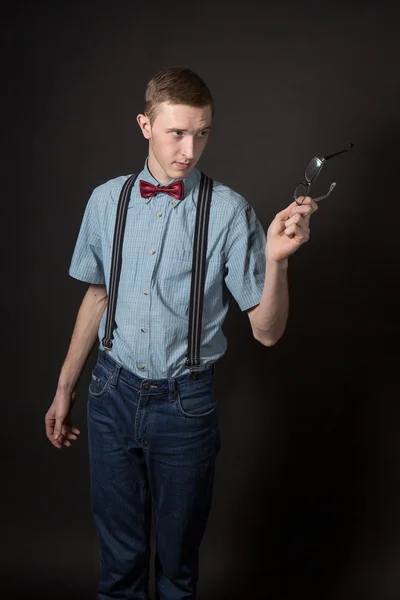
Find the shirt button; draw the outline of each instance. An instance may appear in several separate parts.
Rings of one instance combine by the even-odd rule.
[[[146,327],[141,327],[141,330],[144,334],[146,331]]]
[[[153,249],[151,249],[150,252],[150,254],[154,255],[156,251]]]
[[[177,202],[173,201],[171,202],[172,206],[175,206],[177,204],[175,203]]]
[[[145,368],[145,365],[141,364],[137,366],[139,367],[138,368],[141,370],[145,370],[146,366]]]
[[[161,217],[162,216],[162,212],[159,211],[156,213],[158,217]]]
[[[146,290],[145,289],[143,293],[146,295],[148,295],[148,293],[149,293],[147,289]]]

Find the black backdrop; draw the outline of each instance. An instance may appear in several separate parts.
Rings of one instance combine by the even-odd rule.
[[[2,360],[3,404],[1,513],[2,519],[1,598],[94,598],[99,554],[90,514],[86,432],[86,393],[93,355],[79,385],[75,421],[84,433],[72,449],[57,452],[44,437],[44,415],[52,399],[84,287],[66,274],[83,212],[92,188],[110,178],[142,168],[148,148],[135,122],[147,80],[157,69],[184,63],[200,73],[213,91],[217,108],[211,139],[199,166],[210,175],[239,191],[252,203],[266,228],[276,212],[286,206],[308,160],[354,143],[353,151],[328,163],[319,179],[322,190],[334,179],[338,187],[313,218],[311,240],[290,259],[290,318],[284,338],[273,348],[264,348],[252,339],[247,318],[233,304],[225,326],[229,347],[216,372],[222,440],[212,512],[201,552],[200,600],[276,599],[396,600],[400,598],[399,420],[398,279],[399,66],[399,31],[394,2],[364,3],[357,9],[347,2],[244,2],[238,5],[208,0],[190,3],[84,2],[9,2],[2,19],[2,269]]]

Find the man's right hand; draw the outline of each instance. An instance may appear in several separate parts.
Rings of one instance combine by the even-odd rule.
[[[72,425],[70,418],[76,395],[75,390],[71,393],[63,393],[57,392],[51,405],[45,416],[46,435],[49,440],[58,450],[64,446],[71,446],[71,440],[76,440],[80,433],[79,429]]]

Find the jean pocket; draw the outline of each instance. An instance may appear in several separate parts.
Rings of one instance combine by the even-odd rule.
[[[216,404],[212,386],[200,382],[177,392],[177,405],[180,412],[183,416],[194,419],[208,416],[214,413],[216,409]]]
[[[105,396],[108,391],[109,387],[110,380],[112,379],[112,376],[104,367],[97,363],[92,373],[92,378],[89,387],[89,393],[92,397],[97,398]]]

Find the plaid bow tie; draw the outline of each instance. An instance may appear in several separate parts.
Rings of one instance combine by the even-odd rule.
[[[156,186],[150,183],[140,179],[139,184],[140,193],[143,198],[150,198],[158,193],[163,192],[175,198],[175,199],[182,200],[184,197],[184,185],[182,180],[175,181],[167,186]]]

